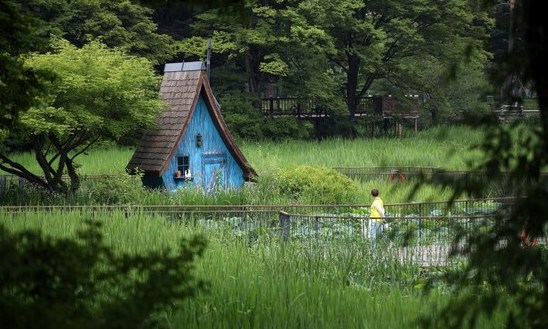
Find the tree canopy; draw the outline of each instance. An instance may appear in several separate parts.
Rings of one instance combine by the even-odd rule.
[[[44,21],[37,32],[45,38],[53,36],[67,40],[75,46],[80,47],[96,39],[111,48],[118,48],[129,54],[147,58],[154,64],[162,64],[174,57],[175,51],[172,38],[165,34],[158,34],[157,25],[152,19],[153,10],[128,0],[118,1],[96,0],[76,0],[72,1],[58,0],[31,0],[23,2],[22,6],[27,14],[38,17]],[[43,49],[33,49],[39,51]]]
[[[440,61],[453,63],[453,71],[464,66],[461,55],[465,50],[472,55],[467,58],[475,63],[474,68],[481,71],[488,57],[484,50],[491,21],[472,1],[464,0],[425,3],[421,1],[366,1],[342,0],[327,2],[307,0],[270,2],[250,1],[246,6],[249,20],[243,21],[227,18],[219,19],[216,11],[207,12],[196,16],[193,26],[196,36],[183,41],[181,47],[187,55],[205,55],[205,41],[197,37],[213,38],[216,53],[226,54],[226,61],[235,63],[244,69],[247,75],[247,87],[250,92],[265,92],[269,82],[289,86],[285,92],[294,95],[304,89],[308,95],[346,98],[348,112],[353,113],[357,105],[356,100],[370,92],[375,82],[381,79],[406,92],[418,89],[422,86],[404,84],[402,77],[413,70],[415,62],[426,56],[433,57]],[[301,88],[294,88],[297,80]],[[323,83],[314,83],[320,79]]]
[[[12,136],[24,136],[32,146],[37,161],[43,171],[43,176],[38,173],[33,173],[11,160],[9,154],[5,152],[0,153],[0,168],[7,172],[26,178],[30,182],[51,190],[67,192],[69,188],[63,179],[63,175],[68,174],[71,180],[70,189],[78,189],[79,183],[75,158],[96,143],[107,140],[117,141],[131,131],[151,124],[162,107],[157,91],[160,79],[153,72],[150,62],[143,58],[129,56],[120,51],[112,50],[97,42],[93,42],[78,48],[65,41],[59,41],[51,53],[33,55],[25,61],[25,66],[40,74],[40,82],[44,89],[36,98],[32,106],[20,111],[18,119],[8,133]]]

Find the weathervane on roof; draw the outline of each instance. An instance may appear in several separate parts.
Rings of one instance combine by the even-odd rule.
[[[211,39],[208,39],[207,50],[206,66],[206,70],[208,81],[210,78],[210,70],[211,52],[211,47],[212,49],[211,43]]]

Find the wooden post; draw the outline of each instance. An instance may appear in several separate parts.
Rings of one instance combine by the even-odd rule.
[[[291,224],[291,218],[289,214],[283,211],[280,211],[279,215],[279,219],[281,231],[281,233],[285,242],[287,242],[288,241]]]

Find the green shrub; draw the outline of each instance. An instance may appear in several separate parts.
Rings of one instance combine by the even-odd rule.
[[[140,328],[151,327],[156,322],[160,312],[167,310],[177,302],[194,296],[207,288],[207,283],[194,276],[194,261],[203,254],[207,242],[200,236],[182,239],[176,249],[153,250],[139,255],[114,252],[104,241],[99,222],[86,221],[87,227],[79,232],[77,238],[56,238],[50,237],[37,230],[27,230],[13,233],[0,224],[0,316],[3,328],[91,328]]]
[[[260,100],[247,94],[241,93],[229,93],[220,99],[220,103],[222,107],[222,113],[231,133],[236,137],[246,139],[259,140],[263,138],[263,132],[262,128],[264,119],[263,116],[254,104]]]
[[[281,170],[277,181],[281,192],[288,194],[294,199],[300,201],[323,204],[339,204],[352,203],[357,200],[358,192],[358,186],[353,180],[331,168],[301,165],[291,167]]]
[[[265,137],[274,140],[299,139],[308,139],[315,134],[314,133],[313,125],[309,122],[292,117],[281,117],[277,118],[270,118],[265,120],[263,127],[263,133]]]
[[[143,186],[139,175],[134,176],[128,175],[116,175],[108,177],[108,176],[93,180],[81,188],[80,194],[83,201],[87,203],[106,205],[119,204],[130,204],[141,203],[146,192]]]
[[[260,99],[252,95],[239,92],[232,92],[225,95],[219,100],[222,107],[222,113],[231,133],[237,138],[252,140],[270,139],[273,140],[298,139],[307,139],[313,136],[314,130],[313,125],[309,122],[303,121],[293,117],[267,118],[260,112]]]

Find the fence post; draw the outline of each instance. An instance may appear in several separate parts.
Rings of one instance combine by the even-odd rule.
[[[288,240],[290,230],[291,222],[291,218],[289,214],[283,211],[279,211],[279,219],[281,231],[284,241],[287,242]]]
[[[423,209],[423,202],[419,203],[419,239],[422,243],[422,227]]]
[[[314,229],[315,237],[317,238],[319,237],[320,225],[319,218],[315,216],[314,219],[314,227],[313,225]]]

